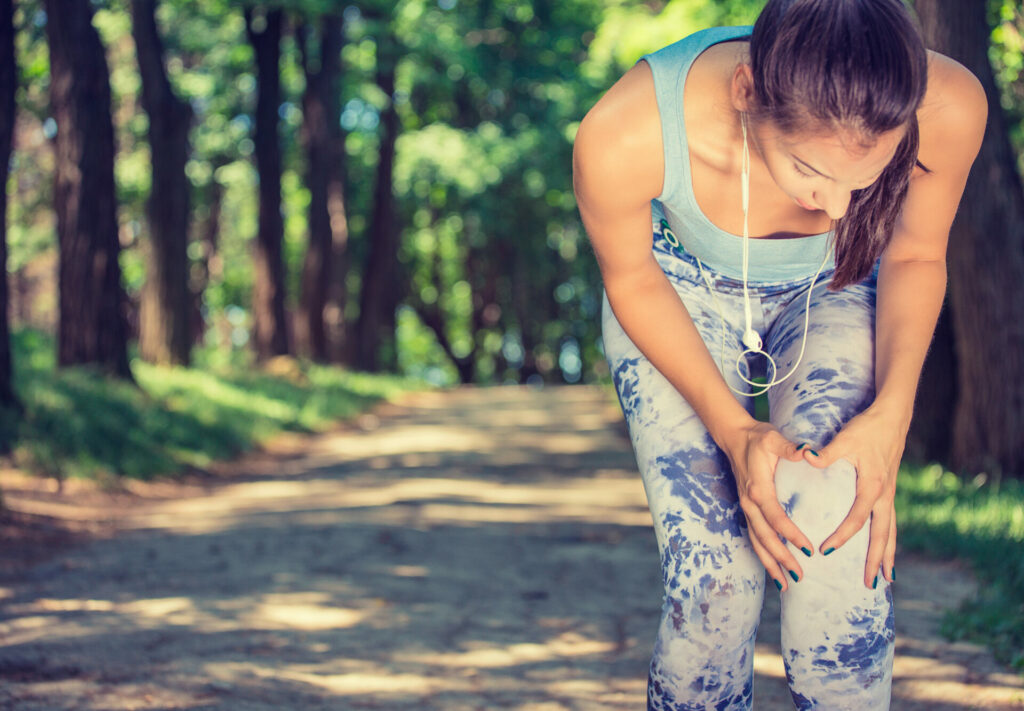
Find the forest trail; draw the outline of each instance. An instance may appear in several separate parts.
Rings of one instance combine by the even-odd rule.
[[[69,486],[59,493],[10,471],[0,476],[8,504],[15,512],[53,516],[68,523],[70,540],[8,541],[0,569],[0,708],[27,711],[162,709],[245,711],[343,709],[640,711],[644,706],[646,673],[661,603],[659,563],[646,503],[618,406],[604,391],[587,387],[501,388],[414,394],[321,435],[280,437],[264,451],[215,467],[213,475],[174,484],[141,485],[117,495]],[[984,648],[944,642],[937,632],[942,610],[972,591],[966,568],[899,553],[895,589],[897,634],[893,711],[1024,710],[1024,680],[996,666]],[[755,660],[755,708],[762,711],[792,710],[778,647],[778,596],[769,585]],[[17,555],[34,557],[30,564],[18,564]]]

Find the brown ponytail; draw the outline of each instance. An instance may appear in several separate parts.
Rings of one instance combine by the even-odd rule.
[[[751,65],[754,87],[754,104],[749,111],[754,120],[770,120],[784,133],[854,130],[868,146],[881,134],[906,125],[906,132],[891,162],[871,186],[853,193],[846,214],[834,223],[835,271],[828,289],[835,291],[865,278],[889,242],[903,205],[912,171],[917,163],[919,137],[916,113],[927,86],[927,56],[920,32],[900,0],[769,0],[755,23],[750,42]]]

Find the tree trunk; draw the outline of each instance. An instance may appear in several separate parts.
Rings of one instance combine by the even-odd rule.
[[[109,374],[133,381],[127,355],[126,297],[121,283],[114,175],[114,140],[108,67],[100,38],[93,27],[90,2],[65,3],[58,0],[44,0],[50,59],[50,94],[53,116],[57,124],[54,200],[60,249],[59,289],[58,365],[92,364]]]
[[[395,66],[397,62],[395,39],[385,34],[377,40],[377,84],[389,101],[381,114],[380,159],[377,165],[377,181],[374,189],[373,216],[370,223],[370,252],[363,274],[363,284],[359,307],[359,321],[356,332],[356,367],[361,370],[374,371],[394,369],[397,363],[395,348],[395,310],[401,298],[398,281],[398,239],[396,226],[392,177],[395,161],[395,142],[398,137],[398,113],[395,108]]]
[[[188,134],[192,117],[191,107],[174,94],[165,69],[163,45],[155,19],[156,0],[131,0],[133,37],[135,41],[142,87],[141,103],[149,118],[149,140],[152,159],[152,181],[147,211],[151,240],[146,250],[147,278],[141,293],[139,347],[141,358],[152,363],[188,366],[190,362],[191,341],[189,323],[191,315],[187,248],[190,207],[189,194],[190,186],[184,170],[189,153]]]
[[[456,354],[453,346],[447,335],[447,323],[439,301],[435,300],[430,304],[425,303],[414,289],[409,296],[408,303],[417,313],[424,325],[433,331],[439,345],[456,368],[460,383],[469,384],[473,382],[475,375],[476,348],[475,344],[468,355],[461,357]],[[435,247],[431,265],[431,273],[433,285],[438,294],[443,293],[442,272],[443,268],[440,250]],[[479,331],[480,327],[475,310],[471,317],[471,333],[475,336]],[[472,259],[467,257],[467,270],[472,266]]]
[[[948,465],[950,461],[950,445],[953,431],[952,418],[953,407],[958,398],[956,375],[958,371],[950,306],[949,289],[939,316],[934,336],[925,361],[914,405],[914,411],[903,459],[921,464],[929,462],[940,462]]]
[[[347,279],[350,268],[350,262],[348,250],[348,227],[344,196],[345,192],[344,170],[340,168],[341,176],[336,183],[332,181],[329,191],[328,204],[332,229],[332,248],[331,255],[333,276],[328,286],[327,302],[324,314],[325,324],[328,330],[329,358],[331,362],[351,366],[355,361],[352,333],[354,325],[344,317],[348,300]],[[344,136],[338,142],[344,155]]]
[[[991,475],[1024,478],[1024,191],[1016,168],[1005,119],[987,53],[990,33],[986,20],[986,3],[957,0],[917,0],[916,6],[928,45],[966,65],[981,81],[988,97],[989,115],[985,137],[951,232],[949,249],[950,303],[958,367],[958,399],[954,414],[950,467],[963,473],[986,472]]]
[[[511,284],[512,288],[511,298],[516,322],[519,326],[522,350],[522,361],[519,371],[519,383],[526,383],[533,375],[544,376],[537,361],[537,349],[542,340],[536,332],[539,320],[531,316],[536,307],[531,297],[531,282],[532,276],[527,254],[524,250],[517,250],[513,256]]]
[[[203,307],[205,291],[212,278],[220,279],[222,274],[221,258],[218,254],[219,231],[223,201],[224,189],[216,178],[216,171],[229,161],[225,155],[216,155],[212,160],[212,176],[207,187],[206,214],[196,225],[194,231],[200,245],[200,255],[190,270],[190,290],[192,301],[192,340],[194,344],[201,344],[204,340],[207,328],[205,311]]]
[[[253,315],[253,340],[257,360],[262,361],[289,352],[285,307],[285,285],[282,253],[283,221],[281,210],[281,182],[282,160],[278,129],[281,95],[279,67],[283,12],[279,9],[261,11],[246,7],[245,14],[247,32],[255,54],[257,68],[258,96],[255,117],[254,145],[259,181],[259,224],[254,256]]]
[[[309,243],[304,262],[300,307],[296,322],[296,338],[300,348],[317,362],[331,361],[326,317],[332,282],[336,279],[335,269],[338,258],[343,258],[348,236],[343,186],[344,154],[340,124],[340,93],[338,85],[342,39],[342,21],[336,16],[325,16],[318,35],[317,47],[309,52],[305,26],[299,30],[301,56],[306,82],[303,103],[302,137],[307,159],[307,185],[311,193],[308,217]]]
[[[0,186],[7,185],[15,115],[15,95],[18,81],[14,45],[13,6],[12,0],[0,0]],[[12,384],[12,367],[9,325],[9,288],[7,270],[6,220],[7,212],[7,192],[4,188],[0,193],[0,407],[22,409]],[[0,452],[6,453],[9,449],[9,442],[0,435]]]

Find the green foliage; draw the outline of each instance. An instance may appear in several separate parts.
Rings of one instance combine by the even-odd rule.
[[[296,36],[299,27],[311,33],[329,11],[344,16],[339,122],[345,133],[345,204],[348,220],[345,320],[358,319],[362,272],[368,256],[380,142],[380,113],[393,99],[401,122],[394,169],[395,209],[400,236],[400,308],[398,344],[402,372],[426,374],[441,383],[459,378],[455,360],[469,361],[476,381],[599,381],[608,378],[600,343],[601,280],[573,199],[571,147],[580,118],[637,58],[706,25],[753,23],[764,0],[366,0],[338,4],[327,0],[234,3],[227,0],[159,0],[158,15],[172,86],[193,107],[192,153],[186,169],[193,188],[193,242],[204,236],[217,216],[216,252],[202,296],[208,348],[224,348],[227,360],[246,345],[253,274],[252,240],[257,230],[257,184],[251,135],[257,78],[242,16],[245,5],[282,6],[288,18],[281,58],[282,93],[280,138],[284,153],[282,207],[288,308],[296,308],[307,239],[306,161],[300,145],[304,80]],[[20,122],[10,181],[9,269],[28,274],[52,258],[56,241],[51,207],[53,158],[48,138],[48,60],[44,36],[45,16],[37,0],[17,2]],[[107,47],[118,141],[117,174],[124,282],[134,304],[145,278],[140,248],[148,237],[144,214],[150,169],[145,116],[138,103],[138,79],[126,0],[93,1],[96,25]],[[991,55],[1016,147],[1024,150],[1023,18],[1018,0],[989,0],[994,28]],[[376,85],[379,68],[396,61],[396,88],[391,98]],[[206,256],[198,241],[188,251],[197,266]],[[35,302],[41,311],[56,308],[51,297]]]
[[[604,17],[588,49],[587,61],[581,69],[583,77],[596,82],[607,81],[607,69],[613,68],[620,73],[625,71],[643,54],[658,49],[700,29],[718,25],[753,24],[763,3],[737,0],[711,3],[686,0],[672,0],[663,4],[628,3],[620,1],[609,3]]]
[[[19,86],[17,91],[18,119],[15,128],[15,149],[12,153],[7,187],[8,195],[7,234],[9,272],[24,270],[28,264],[54,246],[55,218],[51,207],[54,159],[48,140],[57,127],[52,120],[48,122],[49,58],[44,32],[45,16],[36,0],[16,3],[14,20],[17,30],[15,50],[19,69]]]
[[[997,84],[1001,90],[1002,106],[1005,111],[1011,138],[1017,153],[1019,170],[1024,175],[1024,10],[1018,0],[990,0],[990,13],[993,30],[989,53]]]
[[[16,389],[28,408],[20,422],[13,426],[11,416],[0,416],[0,432],[16,428],[15,463],[37,473],[58,477],[84,477],[112,481],[119,477],[144,479],[173,474],[188,466],[203,467],[213,460],[231,457],[281,431],[313,432],[360,412],[381,399],[424,386],[423,382],[391,376],[369,375],[294,360],[280,376],[255,370],[246,357],[224,362],[222,349],[199,351],[194,369],[158,367],[133,359],[131,367],[140,387],[106,377],[88,367],[54,369],[54,340],[39,331],[23,330],[13,333]]]
[[[899,540],[902,547],[945,557],[956,557],[971,561],[982,583],[979,595],[963,604],[959,610],[947,614],[943,629],[950,636],[978,641],[990,646],[1000,660],[1024,671],[1024,481],[987,482],[982,476],[966,482],[937,465],[901,470],[897,484],[896,508],[900,525]]]

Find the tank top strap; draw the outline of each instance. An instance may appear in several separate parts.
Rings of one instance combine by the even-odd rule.
[[[639,60],[646,60],[652,71],[658,108],[660,113],[665,157],[665,173],[662,192],[657,199],[663,202],[672,202],[687,182],[689,160],[683,112],[683,90],[686,77],[693,62],[702,52],[713,44],[749,36],[753,26],[729,26],[710,28],[696,32],[656,51],[643,55]]]

